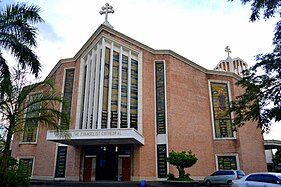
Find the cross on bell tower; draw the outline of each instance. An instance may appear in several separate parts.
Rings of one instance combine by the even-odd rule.
[[[231,51],[229,47],[230,46],[226,46],[225,51],[226,53],[227,51],[228,57],[227,59],[231,59],[230,55]]]
[[[102,14],[105,14],[105,22],[104,20],[103,24],[113,29],[113,27],[108,21],[108,13],[114,13],[113,7],[110,5],[108,4],[110,3],[106,3],[104,7],[103,5],[101,9],[103,9],[99,12],[102,16]]]

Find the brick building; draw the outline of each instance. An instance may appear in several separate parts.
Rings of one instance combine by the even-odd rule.
[[[53,79],[62,96],[71,101],[69,106],[71,121],[68,138],[57,136],[55,132],[40,124],[21,136],[15,136],[12,147],[12,156],[18,159],[21,164],[25,165],[32,179],[89,181],[100,180],[116,180],[121,174],[124,180],[135,181],[144,179],[149,180],[160,180],[165,179],[168,172],[177,174],[176,168],[166,163],[165,158],[171,150],[180,151],[192,150],[198,158],[197,164],[186,170],[192,177],[197,178],[205,176],[218,169],[243,169],[246,173],[258,171],[266,171],[266,166],[263,142],[263,137],[255,124],[248,123],[234,132],[231,123],[232,116],[225,113],[229,106],[229,102],[238,95],[242,93],[242,89],[234,85],[239,77],[235,72],[227,72],[241,64],[245,69],[245,63],[239,58],[232,61],[223,61],[213,70],[208,70],[170,50],[155,50],[117,31],[106,25],[102,24],[82,47],[73,58],[63,59],[59,61],[49,74],[48,77]],[[60,106],[63,111],[65,106]]]

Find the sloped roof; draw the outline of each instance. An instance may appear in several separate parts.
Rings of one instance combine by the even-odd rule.
[[[196,69],[208,74],[215,74],[227,76],[231,76],[237,78],[237,79],[241,78],[234,73],[228,72],[223,72],[211,70],[208,70],[203,67],[199,65],[171,50],[167,50],[163,49],[159,50],[156,50],[150,47],[131,38],[109,27],[105,25],[101,24],[98,28],[86,42],[76,54],[71,58],[63,59],[59,60],[57,64],[55,66],[51,71],[47,77],[51,77],[61,64],[69,62],[77,61],[80,58],[84,51],[88,49],[91,45],[93,43],[98,40],[103,36],[107,36],[103,34],[102,35],[103,31],[105,31],[110,34],[114,35],[139,47],[140,48],[145,50],[153,54],[164,55],[170,55],[180,60]]]

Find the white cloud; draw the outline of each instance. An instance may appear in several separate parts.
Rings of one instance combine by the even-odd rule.
[[[251,65],[254,63],[254,55],[271,50],[271,40],[273,36],[274,20],[270,20],[267,22],[261,21],[253,23],[249,23],[250,10],[250,6],[242,6],[240,1],[232,2],[217,0],[208,1],[202,0],[190,0],[186,1],[182,0],[144,0],[140,1],[132,0],[119,0],[108,2],[114,7],[115,13],[109,15],[109,22],[113,25],[116,30],[149,46],[156,49],[170,49],[183,56],[208,69],[212,69],[221,60],[227,57],[224,51],[225,46],[229,45],[232,51],[231,57],[240,57]],[[35,3],[42,8],[42,16],[45,20],[44,25],[40,25],[40,32],[38,49],[36,51],[39,55],[44,68],[42,73],[43,77],[47,75],[51,69],[60,59],[65,58],[73,57],[76,53],[104,20],[104,15],[99,15],[100,8],[108,1],[103,0],[96,1],[86,0],[79,2],[72,0],[37,0]],[[34,3],[33,0],[28,1]]]

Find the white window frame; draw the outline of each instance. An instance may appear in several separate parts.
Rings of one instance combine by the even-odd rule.
[[[215,154],[216,168],[216,170],[220,170],[219,169],[218,157],[224,157],[235,156],[236,158],[237,171],[238,170],[240,170],[239,156],[238,153],[226,153],[224,154]]]
[[[220,140],[231,139],[229,140],[237,139],[236,135],[236,131],[233,131],[233,137],[229,137],[217,138],[216,135],[215,131],[214,114],[213,107],[212,96],[211,87],[211,83],[220,83],[227,84],[228,91],[229,103],[230,107],[231,105],[232,98],[231,95],[230,83],[229,81],[215,80],[208,80],[209,93],[210,105],[211,117],[211,121],[213,132],[213,139],[216,140]],[[234,117],[233,112],[230,115],[231,124]]]
[[[23,124],[23,131],[21,133],[20,140],[19,144],[37,144],[38,141],[39,127],[40,124],[38,120],[36,135],[36,138],[35,142],[25,142],[23,141],[24,135],[25,124],[26,122]],[[28,95],[26,101],[24,102],[28,102],[28,101],[30,97],[31,96],[35,94],[42,93],[44,92],[41,90],[42,91],[32,92]],[[26,113],[25,116],[23,117],[26,117]]]
[[[19,162],[20,164],[20,160],[23,159],[32,159],[33,160],[32,165],[32,169],[30,179],[32,179],[34,171],[35,160],[35,156],[21,156],[17,157],[18,164]]]
[[[56,170],[56,166],[58,153],[58,147],[63,147],[61,146],[67,147],[69,146],[64,144],[58,143],[56,145],[55,154],[54,158],[56,158],[52,161],[54,161],[53,174],[54,179],[57,180],[61,180],[59,179],[64,180],[66,178],[67,164],[67,154],[66,156],[66,160],[65,173],[65,177],[55,177]],[[68,150],[67,153],[68,155]]]
[[[76,68],[74,67],[66,67],[68,68],[64,68],[64,72],[62,84],[61,93],[61,97],[65,96],[64,95],[65,85],[66,71],[68,70],[72,70],[73,68],[74,72],[73,84],[72,93],[72,99],[71,104],[70,115],[71,117],[72,111],[73,101],[73,97],[75,84],[75,80]],[[62,111],[63,106],[61,102],[60,107],[60,111]],[[58,123],[60,124],[61,120],[60,119]],[[69,125],[70,127],[70,124]]]
[[[169,154],[168,149],[169,146],[168,141],[168,124],[167,105],[167,88],[166,81],[167,83],[166,76],[166,60],[160,59],[156,60],[154,60],[154,100],[154,108],[155,114],[154,118],[155,118],[154,130],[156,135],[155,138],[155,159],[156,163],[155,167],[156,175],[158,180],[167,180],[164,178],[158,178],[158,157],[157,153],[158,149],[157,145],[164,144],[166,145],[166,156],[168,157]],[[165,90],[164,88],[165,96],[165,129],[166,133],[164,134],[158,134],[157,131],[158,131],[157,126],[156,106],[157,103],[156,98],[156,76],[155,72],[156,68],[156,62],[159,62],[157,61],[162,61],[164,65],[164,84]],[[169,165],[167,161],[167,173],[169,173]]]

